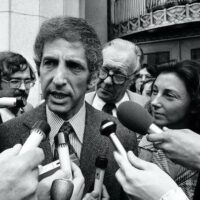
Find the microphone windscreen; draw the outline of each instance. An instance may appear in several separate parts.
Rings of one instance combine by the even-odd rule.
[[[110,134],[116,132],[116,123],[113,121],[108,120],[104,120],[104,122],[103,120],[100,127],[100,131],[101,135],[103,135],[109,137]]]
[[[57,179],[53,181],[52,186],[50,192],[51,200],[70,200],[73,192],[74,187],[74,183],[73,185],[72,181],[65,179]]]
[[[44,134],[45,132],[46,138],[50,132],[51,129],[48,123],[44,120],[40,120],[38,121],[33,125],[32,130],[36,129],[40,129]]]
[[[20,107],[18,108],[23,107],[25,106],[25,104],[22,98],[18,98],[16,101],[16,107]]]
[[[143,107],[136,103],[131,101],[127,101],[120,104],[117,110],[117,116],[119,120],[124,126],[133,131],[141,134],[144,135],[146,134],[150,126],[153,122],[153,119],[147,110],[146,111]]]
[[[108,164],[108,159],[107,158],[102,156],[98,156],[95,161],[95,166],[98,168],[102,169],[106,169]]]

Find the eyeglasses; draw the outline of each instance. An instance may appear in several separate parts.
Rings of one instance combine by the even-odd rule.
[[[33,80],[29,79],[24,80],[16,79],[12,79],[8,81],[8,80],[3,79],[0,81],[6,82],[4,83],[8,83],[10,88],[19,89],[21,87],[22,83],[22,81],[25,87],[25,89],[30,89],[35,83]]]
[[[103,80],[105,80],[109,75],[111,78],[113,83],[117,85],[121,85],[125,83],[125,81],[129,79],[134,73],[129,75],[130,76],[126,76],[121,74],[115,74],[117,73],[111,74],[110,72],[112,71],[106,71],[108,70],[101,69],[99,74],[99,78]]]

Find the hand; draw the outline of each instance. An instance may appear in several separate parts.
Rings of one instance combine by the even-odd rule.
[[[49,200],[50,198],[50,191],[52,184],[54,180],[59,179],[66,178],[66,173],[60,169],[53,174],[52,175],[45,178],[40,181],[38,186],[37,193],[38,200]]]
[[[52,191],[51,190],[52,184],[54,180],[60,181],[64,179],[68,180],[67,175],[67,173],[61,169],[60,169],[57,171],[52,175],[41,180],[38,186],[37,194],[38,198],[38,200],[47,200],[51,199],[50,193],[53,192],[53,196],[59,199],[56,195],[56,193],[59,193],[60,194],[62,198],[64,198],[66,194],[69,195],[71,194],[69,192],[65,193],[67,191],[63,191],[63,193],[60,193],[59,190],[64,187],[60,185],[58,185],[52,189],[54,190]],[[73,180],[72,181],[70,180],[73,184],[74,188],[73,187],[73,192],[71,195],[71,196],[70,200],[80,200],[82,197],[85,184],[83,175],[82,175],[81,171],[78,166],[77,166],[73,163],[71,163],[73,178],[72,176]],[[61,182],[56,182],[56,184],[59,184],[63,182]]]
[[[166,156],[175,162],[189,168],[196,169],[200,170],[200,135],[188,129],[172,130],[173,129],[163,128],[164,132],[160,134],[151,134],[147,136],[147,139],[152,142],[157,144],[154,145],[155,147],[164,151]]]
[[[126,193],[131,197],[129,198],[133,198],[135,197],[144,200],[157,200],[159,199],[165,194],[172,189],[174,189],[178,188],[177,184],[163,171],[157,166],[155,164],[147,162],[136,157],[133,153],[134,152],[128,152],[127,157],[128,155],[129,162],[118,153],[114,151],[114,156],[120,168],[116,173],[116,177],[118,181],[121,185]]]
[[[99,194],[93,191],[94,192],[88,193],[84,196],[83,200],[98,200],[99,198]],[[103,185],[102,189],[101,200],[109,200],[110,198],[110,197],[105,186]]]
[[[41,163],[44,158],[44,154],[42,150],[38,148],[36,148],[27,152],[23,154],[19,155],[18,154],[21,148],[21,144],[20,146],[19,144],[14,146],[14,147],[7,150],[6,150],[0,154],[0,167],[1,165],[0,174],[0,199],[3,200],[14,200],[12,199],[19,200],[24,199],[28,197],[28,199],[35,199],[35,194],[38,184],[38,170],[37,166]]]
[[[74,185],[74,188],[72,196],[70,200],[81,200],[82,198],[85,185],[85,181],[81,171],[79,167],[75,164],[72,161],[71,165],[72,169],[73,179],[72,181]]]

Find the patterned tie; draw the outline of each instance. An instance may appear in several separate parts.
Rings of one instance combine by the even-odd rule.
[[[112,112],[114,108],[115,110],[116,106],[114,103],[106,103],[103,107],[102,111],[103,111],[111,115],[114,114]]]
[[[77,154],[74,148],[71,144],[69,139],[69,135],[71,134],[75,134],[75,132],[73,128],[69,122],[64,122],[59,131],[59,132],[63,132],[64,134],[66,143],[68,144],[70,156],[71,160],[75,162],[78,166],[79,164],[79,159]],[[54,139],[55,144],[54,159],[55,160],[59,158],[57,149],[58,145],[58,135],[56,135]]]

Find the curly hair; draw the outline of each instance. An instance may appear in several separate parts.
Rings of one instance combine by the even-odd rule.
[[[84,48],[87,61],[88,67],[90,74],[90,79],[91,79],[93,75],[99,72],[99,69],[102,65],[102,50],[101,43],[95,31],[94,30],[84,19],[71,17],[57,17],[46,20],[41,26],[39,32],[36,38],[34,46],[35,60],[36,65],[39,73],[39,70],[43,54],[43,50],[45,43],[53,41],[61,38],[69,42],[77,42],[77,41],[82,43]]]

